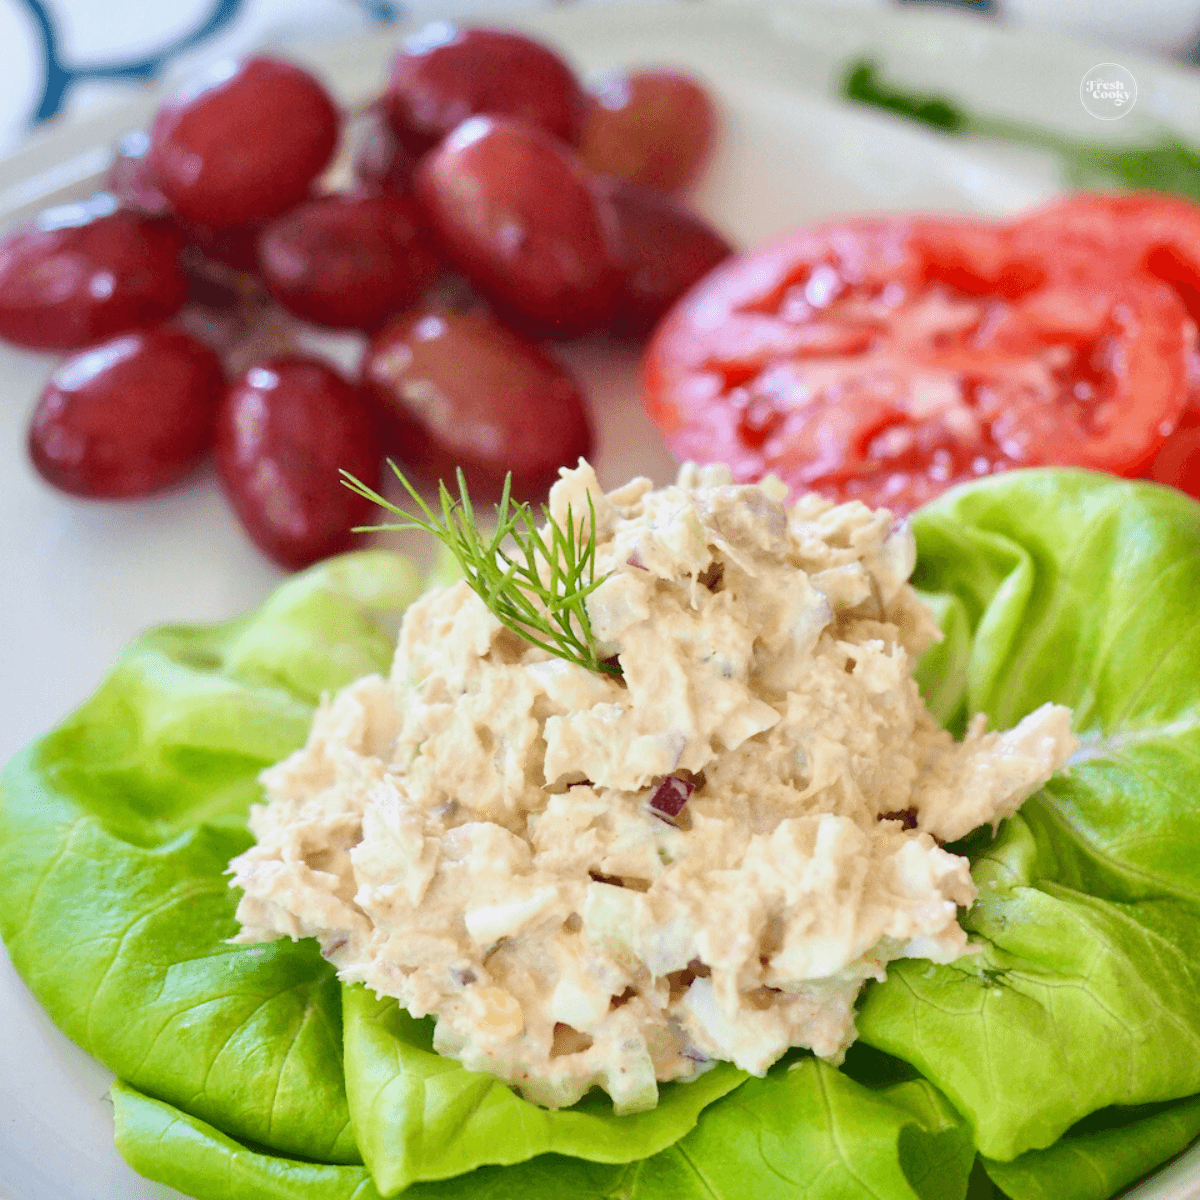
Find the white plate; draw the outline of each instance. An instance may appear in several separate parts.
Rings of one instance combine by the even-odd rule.
[[[648,0],[514,14],[506,23],[532,30],[563,48],[585,72],[650,61],[688,66],[708,79],[722,107],[721,143],[694,199],[705,215],[747,247],[811,219],[866,210],[1009,213],[1060,190],[1052,160],[1024,151],[961,143],[831,99],[831,83],[845,58],[875,49],[901,79],[950,89],[985,110],[1096,136],[1130,136],[1161,118],[1184,129],[1200,124],[1200,85],[1184,73],[1126,54],[1117,59],[1138,78],[1139,104],[1115,133],[1086,115],[1078,100],[1079,81],[1106,54],[1059,37],[1013,31],[952,13],[819,8],[763,0],[685,5]],[[152,623],[225,619],[260,602],[282,576],[248,545],[208,473],[160,497],[121,504],[95,504],[63,497],[41,484],[25,459],[23,428],[53,360],[0,347],[0,592],[5,629],[0,668],[0,763],[88,696],[126,643]],[[0,1195],[15,1200],[143,1200],[179,1195],[133,1176],[115,1153],[106,1090],[112,1077],[56,1030],[0,954]],[[144,124],[156,101],[151,96],[55,131],[0,164],[0,224],[23,218],[49,199],[86,194],[114,136]],[[601,478],[610,486],[638,472],[666,481],[672,460],[640,407],[635,357],[573,346],[565,352],[583,376],[595,401]],[[350,103],[362,103],[380,88],[395,37],[296,49]],[[1200,1195],[1200,1157],[1193,1152],[1136,1194],[1143,1200],[1183,1200]]]

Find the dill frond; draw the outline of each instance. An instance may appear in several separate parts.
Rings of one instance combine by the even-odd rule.
[[[343,484],[402,519],[394,524],[360,527],[355,532],[421,530],[438,538],[452,552],[467,582],[501,623],[528,642],[556,656],[599,673],[621,675],[617,662],[600,658],[584,599],[608,577],[595,578],[595,511],[590,496],[588,530],[585,538],[569,507],[565,527],[554,519],[545,505],[540,506],[545,528],[541,529],[529,504],[511,500],[511,473],[506,477],[501,499],[496,506],[497,529],[489,538],[480,533],[462,469],[457,470],[458,498],[452,496],[444,481],[439,482],[440,515],[433,511],[391,459],[388,464],[417,507],[417,514],[401,509],[343,470]]]

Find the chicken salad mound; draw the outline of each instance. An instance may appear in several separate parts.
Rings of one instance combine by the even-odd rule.
[[[551,1107],[569,1105],[598,1085],[621,1113],[654,1106],[659,1081],[691,1079],[721,1059],[760,1075],[793,1045],[838,1062],[854,1038],[854,1004],[861,987],[901,956],[949,962],[968,949],[956,912],[976,899],[967,860],[942,848],[983,824],[998,822],[1045,782],[1075,749],[1068,708],[1046,704],[1005,733],[988,732],[980,716],[957,744],[923,707],[911,670],[940,633],[908,582],[916,555],[912,534],[886,511],[804,495],[789,509],[783,484],[733,485],[727,468],[684,465],[676,485],[656,490],[643,478],[605,495],[584,461],[551,489],[550,515],[563,524],[592,511],[599,585],[585,600],[593,631],[619,677],[556,658],[505,628],[465,582],[427,593],[407,610],[390,678],[366,677],[320,705],[305,747],[261,776],[267,798],[249,816],[256,844],[231,863],[243,943],[314,936],[341,977],[395,998],[415,1016],[436,1016],[435,1048]]]

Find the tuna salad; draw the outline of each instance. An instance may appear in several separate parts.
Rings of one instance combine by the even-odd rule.
[[[600,585],[585,600],[595,636],[622,674],[594,672],[533,646],[502,625],[465,581],[427,593],[407,611],[390,677],[365,677],[321,705],[305,747],[262,775],[267,801],[251,810],[255,845],[232,862],[242,942],[315,937],[341,977],[395,998],[414,1016],[434,1015],[436,1050],[508,1081],[528,1099],[557,1108],[600,1086],[620,1113],[654,1106],[659,1081],[690,1079],[721,1059],[759,1075],[794,1045],[837,1062],[854,1038],[854,1005],[861,987],[901,956],[949,962],[969,950],[956,911],[976,899],[967,859],[943,848],[984,823],[997,823],[1044,783],[1075,749],[1068,708],[1046,704],[1006,732],[988,732],[980,715],[959,744],[927,712],[911,674],[916,659],[940,634],[908,581],[916,557],[912,535],[886,511],[804,495],[792,506],[778,481],[735,487],[726,468],[684,466],[674,487],[637,479],[606,495],[583,461],[551,489],[550,516],[562,523],[592,511]]]

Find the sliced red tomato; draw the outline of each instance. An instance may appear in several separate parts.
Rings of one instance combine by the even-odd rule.
[[[907,511],[957,482],[1021,465],[1078,465],[1134,476],[1148,469],[1185,412],[1196,328],[1173,287],[1136,270],[1109,273],[1060,270],[1053,242],[1015,236],[1013,227],[982,221],[863,220],[798,233],[721,266],[684,297],[657,330],[644,362],[649,405],[677,455],[702,461],[728,461],[740,481],[774,472],[792,486]]]
[[[1200,205],[1178,196],[1151,192],[1076,194],[1021,217],[1012,227],[1013,241],[1026,252],[1052,254],[1056,271],[1084,276],[1141,273],[1164,280],[1176,290],[1193,319],[1200,325]]]
[[[1173,288],[1196,324],[1200,327],[1200,205],[1177,196],[1148,192],[1073,196],[1026,216],[1014,226],[1014,235],[1024,247],[1053,246],[1059,258],[1058,268],[1085,278],[1099,272],[1103,274],[1139,272],[1160,279]],[[1192,359],[1192,385],[1185,415],[1140,476],[1177,487],[1200,499],[1200,358]]]

